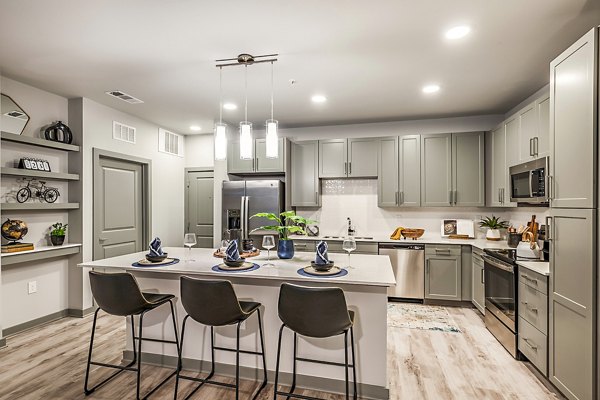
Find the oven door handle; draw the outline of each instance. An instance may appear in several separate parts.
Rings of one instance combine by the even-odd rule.
[[[493,267],[498,268],[511,273],[514,273],[514,266],[510,265],[507,264],[497,260],[492,257],[485,255],[482,256],[482,257],[486,263]]]

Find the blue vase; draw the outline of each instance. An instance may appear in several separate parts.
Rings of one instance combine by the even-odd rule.
[[[278,245],[277,254],[280,259],[292,259],[294,255],[294,244],[292,240],[284,240],[280,239],[278,243]]]

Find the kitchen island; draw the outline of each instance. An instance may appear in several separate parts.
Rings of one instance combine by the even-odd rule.
[[[356,364],[360,398],[389,399],[387,368],[387,288],[396,284],[388,256],[353,254],[347,276],[332,278],[300,276],[297,271],[306,266],[314,259],[314,253],[297,253],[292,260],[279,260],[272,251],[271,265],[267,265],[266,252],[249,260],[261,265],[259,269],[246,272],[216,272],[211,268],[220,263],[221,259],[213,258],[213,249],[200,249],[164,248],[170,257],[180,258],[180,262],[173,265],[149,267],[132,267],[133,263],[144,258],[144,252],[82,263],[80,267],[109,272],[128,270],[135,276],[144,292],[171,293],[179,297],[179,278],[184,275],[204,279],[226,279],[231,281],[240,299],[260,302],[263,306],[266,356],[270,382],[274,376],[278,333],[281,324],[277,312],[279,288],[283,281],[310,286],[337,286],[344,290],[348,307],[355,312]],[[344,369],[335,366],[298,362],[298,385],[320,390],[341,393],[344,389]],[[210,329],[197,323],[187,323],[184,352],[184,368],[210,370]],[[299,338],[298,357],[314,358],[343,363],[344,355],[344,336],[325,339]],[[144,317],[144,336],[172,340],[173,336],[168,307],[162,307]],[[143,342],[144,362],[175,367],[177,354],[174,346],[151,342]],[[293,335],[288,331],[283,335],[280,382],[284,385],[291,383]],[[258,323],[255,316],[242,324],[240,348],[252,350],[259,349]],[[262,377],[261,358],[243,354],[240,358],[241,377],[258,380]],[[235,355],[224,352],[216,352],[217,374],[234,376]],[[235,347],[235,326],[216,328],[215,342],[216,346]],[[348,256],[337,254],[333,258],[337,265],[347,267]],[[178,299],[176,313],[180,328],[185,312]],[[132,340],[128,336],[124,358],[132,358]]]

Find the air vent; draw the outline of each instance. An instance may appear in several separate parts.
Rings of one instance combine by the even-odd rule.
[[[111,96],[131,104],[137,104],[144,103],[143,101],[121,91],[109,91],[105,93]]]
[[[159,151],[161,152],[179,156],[179,157],[183,157],[183,136],[163,129],[159,129]]]
[[[136,140],[136,128],[113,120],[113,139],[135,144]]]
[[[10,111],[4,114],[6,116],[22,120],[26,120],[29,118],[25,114],[19,111]]]

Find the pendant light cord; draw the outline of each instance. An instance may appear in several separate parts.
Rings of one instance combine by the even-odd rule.
[[[220,101],[219,105],[220,109],[220,118],[219,123],[222,124],[222,111],[223,107],[222,92],[222,68],[220,65],[219,70],[219,76],[220,80],[219,83]]]
[[[274,105],[274,78],[273,80],[274,72],[274,62],[271,62],[271,120],[273,120],[273,115],[274,115],[273,111]]]
[[[247,107],[248,103],[247,98],[247,65],[245,65],[245,119],[246,123],[248,121],[247,116]]]

